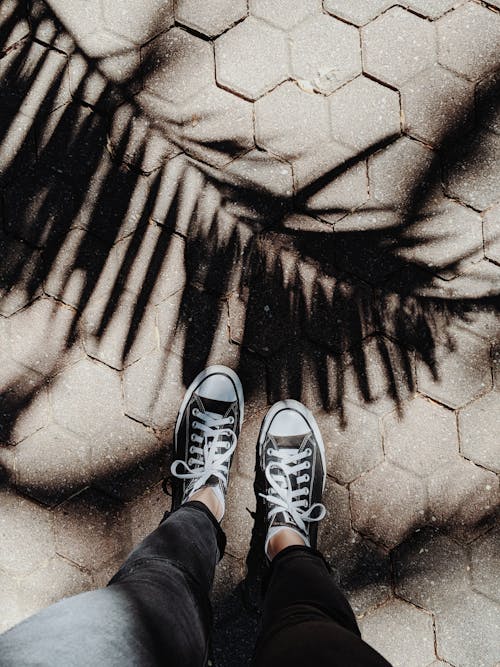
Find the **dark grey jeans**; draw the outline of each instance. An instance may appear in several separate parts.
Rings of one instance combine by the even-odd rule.
[[[134,550],[106,588],[65,599],[38,613],[0,636],[0,667],[156,667],[168,665],[183,667],[202,667],[208,658],[212,618],[209,595],[217,562],[224,552],[226,536],[208,509],[201,503],[189,502],[171,514]],[[388,663],[361,640],[354,616],[345,598],[334,584],[320,555],[307,548],[291,547],[281,552],[273,561],[265,604],[262,633],[257,647],[255,660],[257,665],[337,665],[387,667]]]

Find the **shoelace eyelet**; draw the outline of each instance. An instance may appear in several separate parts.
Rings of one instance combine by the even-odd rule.
[[[191,434],[190,439],[193,442],[197,441],[196,440],[196,434]]]
[[[197,407],[194,407],[192,411],[192,415],[195,417],[197,417],[199,415],[199,411]]]
[[[311,448],[308,447],[305,451],[306,455],[310,456],[312,453],[312,452]]]
[[[304,464],[306,469],[309,469],[311,467],[311,463],[309,461],[305,461]]]

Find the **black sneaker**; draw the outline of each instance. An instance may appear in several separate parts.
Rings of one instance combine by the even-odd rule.
[[[175,427],[174,454],[176,458],[171,466],[171,472],[177,483],[173,483],[173,495],[172,510],[188,500],[193,493],[207,486],[212,487],[223,508],[230,466],[243,420],[244,404],[242,385],[237,375],[230,369],[223,366],[210,366],[201,372],[189,386],[180,408]]]
[[[323,441],[317,423],[312,414],[305,406],[294,400],[287,400],[276,403],[269,411],[263,422],[259,437],[259,463],[265,479],[265,493],[260,494],[264,500],[267,514],[267,534],[265,544],[266,556],[269,541],[279,530],[285,527],[293,530],[299,534],[308,546],[315,548],[317,540],[317,522],[324,518],[326,510],[321,501],[326,479],[326,467]]]

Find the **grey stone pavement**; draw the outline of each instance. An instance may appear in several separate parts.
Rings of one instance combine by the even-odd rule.
[[[352,603],[366,639],[396,666],[492,667],[500,662],[498,479],[500,465],[500,118],[499,114],[500,8],[499,0],[205,0],[37,1],[2,0],[0,7],[0,478],[0,630],[62,597],[105,584],[127,552],[156,525],[170,502],[160,489],[170,458],[173,422],[186,384],[207,363],[225,363],[241,373],[248,413],[232,472],[227,513],[228,552],[217,573],[215,659],[217,665],[246,664],[258,624],[259,526],[253,520],[255,447],[260,422],[269,404],[287,396],[301,399],[316,413],[326,441],[329,474],[325,500],[329,513],[321,528],[320,544]]]

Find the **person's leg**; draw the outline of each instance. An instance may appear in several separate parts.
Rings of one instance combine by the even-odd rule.
[[[217,561],[224,554],[225,538],[218,521],[222,518],[230,464],[241,425],[243,408],[241,385],[235,374],[222,367],[211,367],[200,374],[191,385],[182,404],[175,430],[175,454],[179,458],[171,465],[175,483],[172,513],[166,515],[159,527],[134,550],[106,588],[66,599],[39,613],[0,636],[0,667],[28,667],[32,665],[58,667],[96,665],[107,666],[203,665],[207,662],[211,620],[209,594]],[[178,466],[184,466],[185,473],[178,474]]]
[[[184,505],[170,515],[134,550],[106,588],[65,599],[38,613],[0,636],[0,667],[27,667],[33,665],[62,666],[105,665],[142,665],[146,667],[165,663],[199,666],[205,664],[211,625],[209,595],[217,559],[223,554],[225,538],[216,520],[203,503],[193,502]]]
[[[363,641],[353,612],[346,598],[335,584],[321,555],[315,548],[316,540],[315,523],[323,517],[325,511],[320,502],[326,474],[323,444],[319,430],[312,414],[303,406],[294,401],[284,401],[273,407],[264,421],[259,438],[259,463],[266,479],[265,501],[268,514],[268,528],[265,549],[267,558],[271,561],[268,584],[265,599],[261,633],[258,639],[253,662],[258,667],[303,667],[305,663],[318,666],[387,667],[389,663]]]

